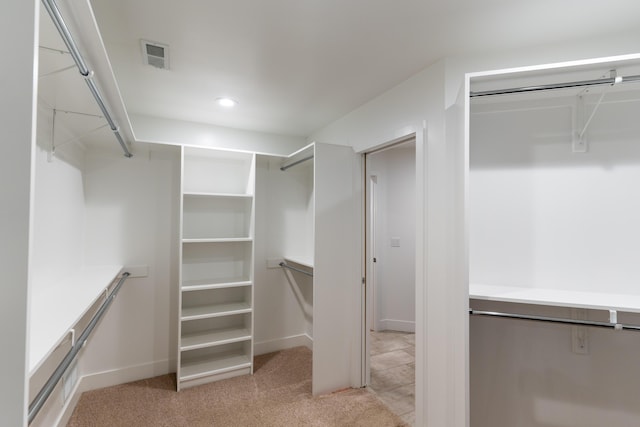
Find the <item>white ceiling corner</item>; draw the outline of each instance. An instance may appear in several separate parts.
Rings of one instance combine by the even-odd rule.
[[[640,3],[634,0],[619,0],[616,5],[598,0],[540,0],[535,2],[522,0],[404,0],[400,1],[378,0],[214,0],[205,2],[196,0],[169,1],[147,0],[90,0],[127,108],[130,113],[212,124],[242,129],[290,135],[307,136],[445,56],[564,42],[637,28]],[[171,70],[159,70],[144,64],[141,55],[140,38],[170,45]],[[226,111],[215,105],[215,98],[229,95],[240,102],[236,109]]]

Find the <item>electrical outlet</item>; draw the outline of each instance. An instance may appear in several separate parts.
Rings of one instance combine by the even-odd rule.
[[[587,355],[589,352],[588,329],[582,326],[572,326],[572,351],[577,354]]]
[[[587,327],[581,326],[572,326],[571,331],[571,336],[572,352],[576,354],[580,354],[585,355],[589,354],[589,348],[588,331]],[[583,309],[572,309],[572,318],[580,320],[587,320],[587,311]]]
[[[572,152],[575,153],[587,153],[588,151],[588,147],[586,137],[584,134],[581,138],[579,135],[575,135],[573,140],[572,147]]]

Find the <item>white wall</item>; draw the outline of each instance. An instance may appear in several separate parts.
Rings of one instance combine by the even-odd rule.
[[[43,287],[50,286],[60,279],[72,275],[84,262],[85,196],[83,177],[85,150],[77,144],[71,143],[57,148],[55,156],[50,156],[51,149],[53,111],[39,102],[37,130],[37,140],[34,194],[33,259],[31,270],[33,275],[32,292],[42,291]],[[58,141],[66,139],[58,121],[56,135]]]
[[[416,425],[464,425],[466,418],[466,317],[454,313],[463,313],[467,305],[464,296],[466,285],[456,274],[455,261],[461,256],[464,260],[464,243],[456,233],[454,226],[456,220],[453,194],[459,194],[456,168],[459,157],[453,147],[447,144],[444,101],[446,61],[440,61],[316,133],[311,138],[328,143],[350,145],[357,151],[363,151],[414,133],[416,138],[416,364]]]
[[[376,270],[376,324],[378,330],[393,330],[411,332],[415,332],[415,176],[415,143],[411,142],[390,149],[375,153],[370,156],[370,174],[375,174],[377,178],[376,190]],[[392,246],[391,239],[399,239],[399,246]]]
[[[0,193],[2,197],[0,212],[3,220],[0,226],[0,269],[3,275],[2,282],[3,295],[0,299],[0,337],[3,343],[2,357],[3,373],[0,389],[0,425],[26,426],[27,402],[28,328],[28,304],[30,248],[30,229],[32,222],[32,175],[34,167],[36,88],[38,25],[37,21],[39,2],[35,1],[11,0],[3,5],[7,13],[0,14],[0,34],[3,40],[11,40],[5,47],[5,53],[11,60],[11,66],[3,67],[0,82],[0,122],[3,132],[2,145],[3,153],[0,157]]]
[[[312,135],[310,139],[353,146],[359,152],[419,129],[422,120],[426,120],[428,132],[424,152],[420,146],[421,137],[417,138],[417,192],[422,193],[422,183],[427,204],[418,198],[418,210],[427,207],[426,218],[416,217],[418,260],[426,254],[424,269],[417,267],[416,348],[416,425],[440,425],[463,426],[468,424],[467,358],[468,323],[465,311],[468,305],[465,195],[466,191],[465,128],[464,90],[465,73],[478,71],[595,57],[633,53],[638,49],[635,41],[640,36],[637,32],[633,34],[615,34],[590,40],[576,40],[566,44],[556,43],[552,46],[530,46],[511,51],[493,52],[449,58],[433,65]]]
[[[640,178],[640,127],[637,118],[640,113],[640,90],[632,84],[625,93],[610,93],[605,97],[586,134],[589,148],[587,153],[571,153],[573,97],[562,97],[500,102],[472,105],[470,121],[470,163],[469,186],[470,229],[470,281],[477,283],[615,293],[637,294],[640,227],[636,221],[640,212],[635,185]],[[527,426],[599,426],[607,424],[630,426],[640,424],[637,398],[640,372],[634,367],[640,347],[635,333],[588,329],[588,355],[577,354],[571,351],[572,327],[499,319],[472,318],[470,331],[471,381],[471,424],[475,427],[502,425]],[[472,308],[511,312],[522,307],[473,301]],[[572,313],[566,309],[537,308],[534,312],[560,317],[570,317]],[[593,109],[600,91],[594,88],[587,98],[587,117]],[[605,320],[606,314],[591,311],[590,318]],[[634,324],[640,321],[638,316],[626,315],[625,321]]]
[[[256,167],[256,204],[255,271],[255,302],[254,306],[255,352],[259,354],[299,345],[309,345],[312,334],[313,280],[297,273],[293,275],[295,282],[289,282],[282,268],[267,268],[267,261],[281,259],[286,255],[313,260],[313,162],[307,162],[283,172],[279,169],[282,159],[258,155]],[[302,299],[296,297],[296,286]]]
[[[86,197],[86,213],[85,256],[87,264],[121,264],[127,266],[145,265],[149,270],[148,277],[128,279],[103,320],[96,329],[86,348],[82,361],[82,373],[91,376],[83,388],[95,388],[163,374],[174,371],[177,345],[177,274],[179,175],[179,149],[175,147],[152,147],[145,153],[145,146],[137,146],[135,157],[128,159],[115,152],[88,152],[85,179]]]
[[[610,94],[599,107],[586,135],[589,147],[587,153],[572,153],[572,97],[531,102],[511,102],[473,107],[470,126],[470,280],[475,283],[619,293],[638,293],[637,284],[640,280],[639,249],[640,229],[636,220],[640,215],[640,200],[633,196],[637,191],[635,183],[640,181],[640,127],[637,118],[640,113],[640,90],[632,94]],[[599,94],[596,89],[587,101],[587,114],[592,111]]]
[[[65,144],[57,148],[55,156],[50,156],[51,149],[53,113],[40,98],[38,108],[33,197],[32,256],[30,271],[32,278],[30,288],[31,302],[37,296],[54,289],[84,265],[85,201],[84,181],[83,181],[85,149],[76,143]],[[51,354],[43,360],[41,366],[30,372],[29,395],[32,400],[72,345],[67,336]],[[39,426],[53,425],[60,414],[65,402],[59,385],[42,409],[32,425]],[[52,307],[51,311],[40,312],[30,309],[30,321],[33,325],[43,317],[47,320],[66,307]],[[57,121],[56,141],[64,140],[69,137],[59,121]],[[56,340],[62,337],[52,337]]]

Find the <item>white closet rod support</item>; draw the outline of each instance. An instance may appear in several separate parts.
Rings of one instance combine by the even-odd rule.
[[[76,67],[76,65],[72,65],[52,71],[38,76],[40,77],[38,78],[42,78],[50,76],[61,73],[62,72],[67,71]]]
[[[29,425],[37,415],[53,391],[56,386],[76,357],[78,353],[82,348],[95,327],[101,319],[115,298],[121,286],[130,275],[130,272],[124,272],[122,276],[113,290],[108,296],[91,319],[88,325],[61,362],[29,406],[28,417]]]
[[[39,48],[41,49],[59,53],[60,54],[70,54],[70,52],[68,51],[63,50],[40,45]]]
[[[562,89],[578,87],[602,85],[613,85],[619,83],[627,83],[640,82],[640,75],[635,75],[633,76],[619,77],[614,77],[590,80],[579,81],[541,85],[520,87],[501,89],[482,91],[470,91],[470,98],[477,97],[511,94],[517,93],[541,91],[545,90]]]
[[[541,316],[509,313],[484,311],[469,309],[469,314],[476,316],[483,316],[505,318],[521,320],[541,321],[542,322],[595,327],[606,328],[618,330],[629,330],[640,331],[640,326],[605,322],[584,320],[560,318]]]
[[[75,62],[78,68],[80,73],[84,78],[90,90],[116,138],[124,152],[125,157],[133,157],[120,133],[117,125],[113,120],[93,79],[93,73],[88,67],[79,51],[59,10],[54,0],[42,0],[43,5],[49,14],[52,20]]]
[[[300,269],[297,268],[289,265],[284,262],[280,262],[279,265],[280,267],[288,269],[304,274],[308,276],[313,277],[313,273]]]

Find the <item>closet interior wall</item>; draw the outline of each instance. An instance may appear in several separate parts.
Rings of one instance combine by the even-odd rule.
[[[167,332],[172,330],[170,320],[176,313],[176,304],[171,297],[171,285],[177,283],[173,259],[177,238],[172,220],[177,214],[177,174],[179,170],[178,151],[173,149],[158,149],[150,152],[139,146],[135,158],[127,159],[117,152],[71,145],[57,150],[56,157],[49,163],[47,150],[40,142],[49,142],[47,112],[42,112],[38,127],[39,131],[36,158],[32,295],[41,292],[50,292],[66,277],[85,265],[113,265],[139,266],[148,271],[147,277],[129,278],[80,354],[65,396],[62,381],[33,425],[54,425],[70,399],[77,399],[82,391],[134,380],[169,372],[176,336]],[[70,334],[33,375],[30,387],[31,399],[71,345]],[[45,313],[32,311],[31,319],[43,316],[49,318],[66,309],[60,305]],[[102,299],[99,300],[78,325],[85,325]]]
[[[313,304],[313,278],[297,273],[290,273],[296,281],[289,281],[285,270],[277,265],[286,256],[301,258],[313,262],[314,229],[314,209],[313,160],[307,161],[284,171],[280,170],[282,158],[258,155],[257,159],[256,176],[256,217],[255,278],[256,282],[255,295],[257,303],[255,310],[255,353],[259,354],[299,345],[312,346]]]
[[[177,284],[176,258],[177,227],[173,219],[178,215],[179,173],[179,148],[136,144],[134,158],[125,158],[78,72],[57,33],[45,11],[41,9],[40,23],[37,126],[33,196],[32,261],[30,267],[31,325],[52,323],[77,302],[74,294],[62,290],[68,279],[85,267],[116,266],[134,267],[136,271],[126,282],[111,306],[90,337],[88,342],[33,422],[32,426],[64,425],[82,391],[139,379],[169,372],[176,340],[170,320],[177,315],[177,305],[171,298],[171,288]],[[56,335],[52,340],[63,339],[47,356],[31,347],[31,371],[29,375],[29,402],[34,397],[71,347],[72,336],[69,332],[63,338]],[[105,298],[97,294],[93,306],[75,307],[87,312],[73,327],[77,337]],[[63,296],[65,303],[34,307],[33,302],[43,295]]]
[[[588,149],[585,153],[572,151],[572,134],[585,124],[573,124],[578,90],[494,97],[489,100],[472,100],[470,110],[470,162],[469,185],[470,223],[470,283],[509,286],[522,289],[544,289],[638,295],[640,230],[637,219],[640,213],[637,185],[640,180],[640,87],[634,84],[618,88],[592,88],[582,93],[585,104],[585,119],[590,116],[603,90],[608,90],[586,133]],[[636,367],[640,344],[637,333],[593,328],[581,328],[536,322],[470,316],[470,337],[471,427],[506,425],[534,427],[575,425],[590,426],[640,424],[637,400],[640,372]],[[570,318],[581,317],[608,322],[608,312],[471,300],[470,305],[474,309]],[[639,324],[640,314],[619,313],[619,322]],[[576,348],[576,335],[585,333],[585,347]],[[551,81],[575,80],[566,75],[546,76]],[[512,81],[496,82],[503,87],[517,86]],[[618,71],[623,76],[627,71],[622,66]]]

